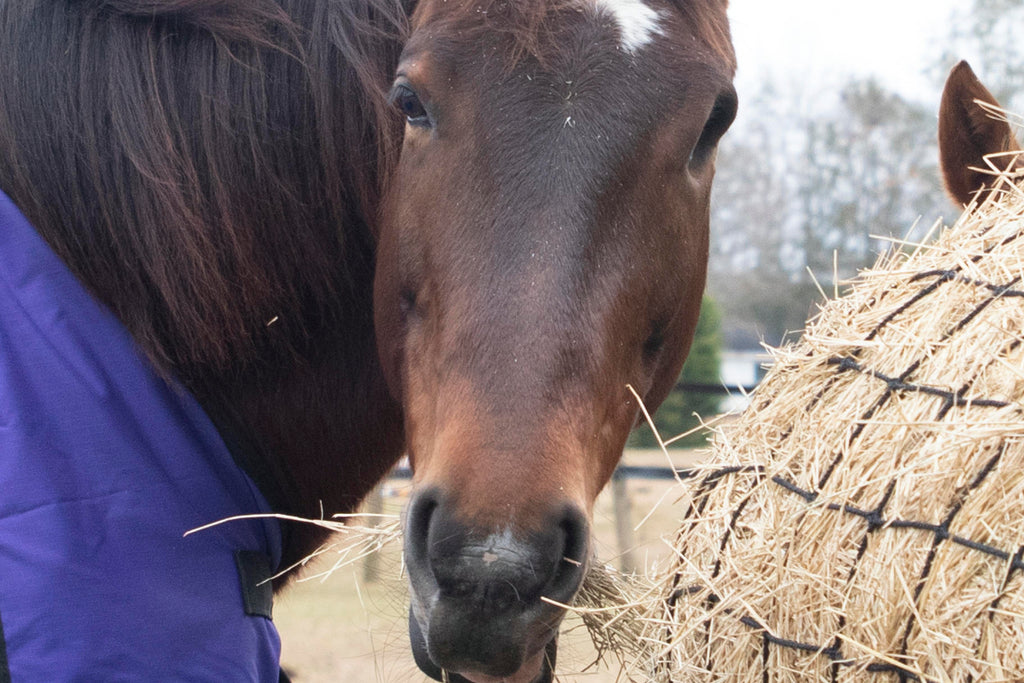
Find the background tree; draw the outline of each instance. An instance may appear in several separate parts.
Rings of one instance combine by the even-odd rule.
[[[971,0],[954,14],[946,41],[947,47],[941,60],[933,69],[933,77],[938,87],[943,84],[950,69],[962,59],[966,58],[991,92],[1011,111],[1024,114],[1024,0]]]
[[[750,114],[725,138],[719,158],[713,205],[710,292],[722,306],[726,344],[731,348],[756,348],[761,340],[774,346],[800,330],[820,299],[819,286],[830,294],[893,244],[885,238],[917,240],[947,206],[939,188],[933,114],[889,91],[871,79],[853,79],[840,88],[834,102],[824,103],[799,93],[798,85],[783,97],[777,85],[768,83],[753,103],[744,103]],[[907,234],[917,220],[920,230]]]
[[[721,396],[717,394],[688,391],[683,388],[686,384],[695,384],[715,386],[720,385],[721,339],[721,316],[718,308],[713,300],[704,296],[696,331],[689,355],[675,387],[653,417],[659,433],[666,440],[684,433],[698,426],[700,422],[696,414],[707,420],[718,413]],[[630,446],[640,448],[658,447],[657,440],[648,425],[641,425],[631,435]],[[671,445],[679,447],[691,447],[706,444],[706,434],[695,433]]]

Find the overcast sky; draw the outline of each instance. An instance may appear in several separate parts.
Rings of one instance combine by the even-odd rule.
[[[903,96],[937,108],[941,87],[930,81],[923,71],[938,60],[943,52],[950,18],[955,7],[964,5],[963,0],[754,0],[730,0],[730,19],[739,62],[737,86],[741,96],[756,90],[758,81],[771,73],[783,86],[788,82],[801,82],[826,91],[838,89],[849,75],[877,74],[882,83]]]

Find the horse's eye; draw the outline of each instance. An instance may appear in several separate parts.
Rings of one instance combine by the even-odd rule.
[[[652,325],[652,329],[647,339],[644,341],[642,349],[643,359],[647,362],[653,362],[661,352],[665,342],[665,335],[667,324],[663,320],[658,320]]]
[[[731,87],[719,95],[715,103],[698,140],[691,153],[689,161],[691,168],[702,167],[712,156],[720,139],[732,124],[735,118],[737,110],[737,98],[735,90]]]
[[[398,84],[393,88],[390,99],[406,118],[409,124],[418,127],[429,127],[431,124],[429,117],[417,94],[409,86],[402,84]]]

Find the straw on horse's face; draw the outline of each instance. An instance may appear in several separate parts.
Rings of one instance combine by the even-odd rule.
[[[709,195],[716,144],[734,117],[733,62],[722,2],[682,3],[634,0],[579,0],[536,11],[531,3],[420,0],[391,94],[407,121],[402,159],[389,188],[380,229],[375,298],[378,345],[392,391],[402,400],[416,489],[406,517],[406,557],[412,588],[411,632],[417,661],[425,672],[439,678],[441,668],[475,682],[547,680],[562,610],[541,598],[569,603],[580,585],[589,557],[589,516],[595,497],[609,479],[639,410],[626,385],[656,406],[672,386],[690,344],[706,274]]]

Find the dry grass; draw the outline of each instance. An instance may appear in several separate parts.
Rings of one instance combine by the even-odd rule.
[[[775,365],[756,393],[750,410],[721,435],[702,476],[682,485],[691,502],[682,515],[674,563],[646,617],[646,653],[630,671],[636,681],[950,681],[1024,681],[1024,290],[1024,189],[1004,177],[1001,198],[975,208],[928,246],[891,255],[858,279],[846,296],[828,303],[796,346],[777,351]]]

